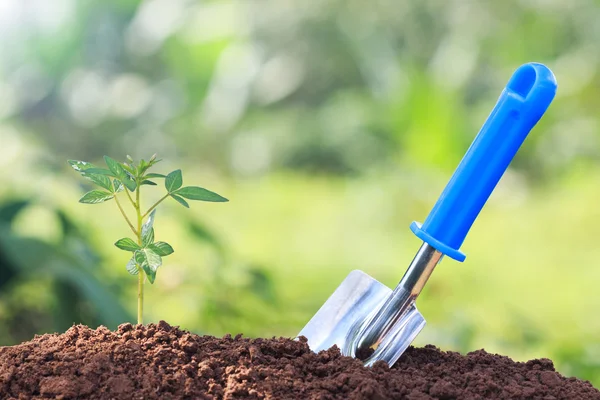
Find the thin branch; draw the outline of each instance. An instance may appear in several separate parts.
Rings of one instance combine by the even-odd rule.
[[[129,200],[135,209],[136,207],[137,209],[136,201],[135,203],[129,192],[127,188],[124,187],[124,190],[127,195],[127,196]]]
[[[144,218],[150,214],[160,203],[170,196],[170,193],[168,193],[159,200],[151,207],[148,210],[142,217],[143,218]]]
[[[118,207],[120,211],[123,216],[134,234],[136,235],[138,234],[133,225],[127,216],[122,207],[118,199],[116,193],[114,197],[114,198]]]

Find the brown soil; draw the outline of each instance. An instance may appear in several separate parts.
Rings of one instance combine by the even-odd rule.
[[[566,378],[555,372],[552,362],[546,359],[517,363],[506,357],[489,354],[482,350],[464,356],[457,353],[440,351],[434,347],[410,348],[391,370],[383,363],[365,369],[358,360],[341,356],[336,348],[317,354],[311,353],[305,342],[286,339],[245,339],[240,336],[219,338],[190,334],[162,322],[142,327],[124,323],[114,333],[103,327],[94,330],[81,326],[74,326],[63,334],[44,335],[17,346],[0,348],[0,398],[7,399],[233,399],[484,399],[600,399],[600,393],[588,383],[574,378]]]

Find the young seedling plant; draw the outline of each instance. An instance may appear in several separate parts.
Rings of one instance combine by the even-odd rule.
[[[104,189],[102,190],[92,190],[84,194],[78,202],[86,204],[97,204],[113,200],[134,235],[134,239],[126,237],[115,242],[115,246],[122,250],[131,252],[132,256],[126,265],[126,270],[132,275],[138,275],[138,288],[137,319],[139,324],[143,324],[144,283],[146,278],[152,285],[155,281],[157,270],[162,264],[162,258],[174,253],[172,246],[165,242],[153,240],[155,236],[153,226],[156,209],[158,205],[168,198],[172,198],[184,207],[189,208],[188,200],[215,202],[228,202],[225,198],[209,190],[196,186],[189,186],[183,187],[182,170],[173,171],[167,175],[148,172],[159,161],[154,154],[149,161],[141,160],[137,163],[128,155],[125,163],[118,162],[107,156],[103,157],[108,168],[100,168],[88,162],[72,160],[68,161],[71,166],[85,178]],[[157,186],[156,179],[164,179],[165,195],[144,211],[141,201],[141,186]],[[122,201],[129,202],[135,211],[135,221],[129,218],[122,205]]]

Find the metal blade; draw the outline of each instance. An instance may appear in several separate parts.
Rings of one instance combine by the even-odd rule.
[[[328,349],[334,345],[338,346],[343,355],[355,357],[355,353],[358,339],[370,321],[393,291],[360,270],[356,270],[351,272],[298,335],[307,337],[309,346],[315,352]],[[385,360],[390,366],[394,364],[422,329],[426,321],[412,303],[402,317],[395,323],[379,346],[371,356],[363,362],[367,365],[371,365],[376,361]]]

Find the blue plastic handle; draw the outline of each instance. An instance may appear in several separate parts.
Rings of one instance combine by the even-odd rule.
[[[529,63],[521,66],[515,71],[491,113],[457,168],[443,192],[422,226],[414,221],[410,227],[415,235],[444,254],[458,261],[463,261],[466,257],[459,249],[472,225],[503,174],[530,131],[537,123],[549,106],[556,94],[557,84],[553,73],[544,65],[537,63]]]

